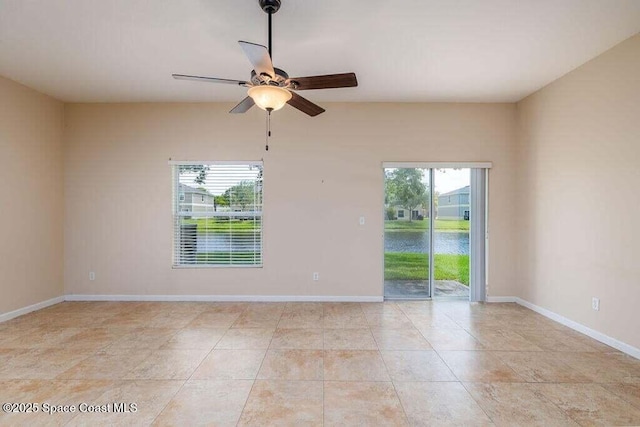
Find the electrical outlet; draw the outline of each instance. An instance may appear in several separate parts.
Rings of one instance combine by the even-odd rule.
[[[89,271],[89,279],[90,281],[94,281],[95,279],[95,272],[91,271],[90,273]]]
[[[596,311],[600,311],[599,310],[600,301],[599,298],[593,297],[592,300],[592,309]]]
[[[361,225],[365,225],[365,218],[366,217],[362,216],[359,219],[359,224]]]
[[[318,272],[314,272],[312,276],[314,282],[315,281],[319,281],[319,274]]]

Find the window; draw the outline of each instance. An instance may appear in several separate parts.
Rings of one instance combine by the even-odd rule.
[[[262,267],[262,203],[263,171],[262,162],[220,162],[208,163],[172,162],[173,176],[173,206],[174,250],[173,267],[207,266]],[[198,205],[194,204],[189,212],[181,211],[180,204],[183,194],[200,193],[203,203],[206,197],[210,204]]]
[[[201,202],[202,202],[206,201],[204,199],[204,195],[201,195]]]
[[[185,200],[185,196],[184,194],[180,194],[179,196],[179,200],[180,202],[184,202]]]
[[[400,218],[404,218],[404,210],[402,209],[400,210],[398,210],[398,212],[397,217]]]

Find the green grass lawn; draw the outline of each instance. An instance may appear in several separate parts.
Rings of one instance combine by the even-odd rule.
[[[385,280],[428,280],[428,255],[421,253],[410,253],[386,252],[384,259],[385,265],[384,276]],[[441,254],[434,254],[435,269],[434,274],[435,280],[455,280],[465,285],[469,286],[469,255]]]
[[[470,221],[462,220],[447,220],[435,219],[434,230],[447,231],[470,231]]]
[[[199,233],[210,231],[215,232],[219,231],[221,232],[234,231],[252,231],[260,229],[260,221],[244,220],[239,220],[235,219],[224,221],[216,220],[212,218],[198,218],[184,219],[182,224],[196,224]]]
[[[428,218],[423,220],[418,220],[410,221],[406,220],[402,221],[398,220],[385,220],[385,231],[424,231],[428,230],[429,222]],[[470,225],[470,221],[460,220],[446,220],[436,219],[434,222],[434,229],[440,231],[469,231]]]

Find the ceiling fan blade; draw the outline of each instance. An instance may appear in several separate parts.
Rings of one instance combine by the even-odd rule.
[[[245,98],[238,104],[232,109],[228,112],[231,113],[244,113],[250,109],[251,107],[255,105],[255,104],[254,100],[250,97],[248,96]]]
[[[172,74],[174,79],[183,80],[199,81],[215,83],[232,84],[242,86],[250,86],[250,83],[246,81],[235,80],[210,77],[197,76],[177,74]]]
[[[265,46],[244,41],[239,41],[239,43],[249,60],[252,64],[257,75],[268,74],[271,78],[275,78],[275,73],[271,58],[267,49]]]
[[[315,104],[303,97],[291,91],[292,97],[287,103],[293,107],[313,117],[325,112],[325,110],[319,106]]]
[[[355,73],[345,73],[341,74],[336,74],[304,77],[290,78],[289,80],[292,84],[292,88],[296,90],[328,89],[333,88],[354,87],[358,86],[357,79]]]

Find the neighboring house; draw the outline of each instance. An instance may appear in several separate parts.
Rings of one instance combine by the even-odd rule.
[[[438,219],[463,220],[469,220],[470,206],[470,201],[469,197],[470,191],[470,186],[467,186],[445,193],[439,195],[438,200],[437,214]]]
[[[418,220],[423,219],[428,217],[427,210],[421,207],[416,208],[411,211],[398,206],[394,206],[397,220]]]
[[[225,205],[216,207],[214,195],[203,188],[196,188],[181,183],[178,197],[179,207],[181,212],[191,212],[195,213],[214,212],[242,212],[248,210],[252,210],[256,209],[253,205],[245,206],[238,204],[234,204],[230,206]]]
[[[204,189],[191,187],[184,184],[180,184],[179,189],[179,194],[178,198],[179,208],[180,212],[192,212],[196,213],[203,212],[214,212],[215,210],[214,196]]]

